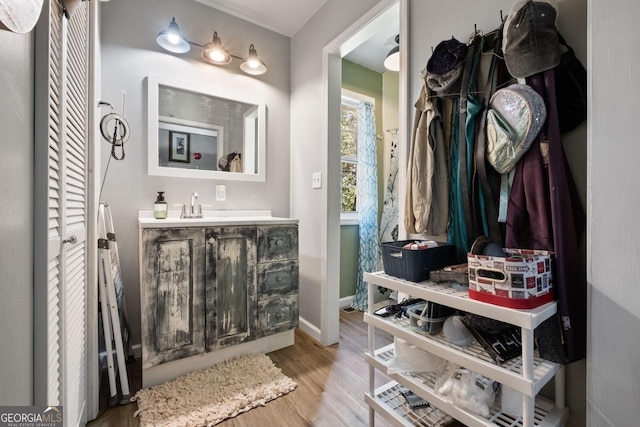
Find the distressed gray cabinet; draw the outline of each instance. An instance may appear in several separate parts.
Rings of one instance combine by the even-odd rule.
[[[257,336],[261,337],[288,330],[298,326],[299,311],[298,306],[298,236],[296,224],[286,226],[264,226],[258,227],[258,317]]]
[[[203,229],[181,228],[161,228],[142,230],[141,285],[142,339],[144,368],[204,352],[204,327],[205,323],[204,310],[205,242]]]
[[[206,229],[207,249],[206,278],[205,292],[206,296],[205,310],[206,314],[206,349],[209,351],[250,340],[255,338],[256,312],[256,227],[235,226]]]
[[[230,225],[186,227],[141,228],[140,240],[143,369],[186,357],[219,350],[298,327],[298,224],[253,225],[249,224],[233,224],[232,220]]]

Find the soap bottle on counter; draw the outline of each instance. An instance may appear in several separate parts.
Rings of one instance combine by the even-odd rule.
[[[159,191],[157,197],[156,201],[154,203],[154,219],[166,219],[168,210],[166,201],[164,199],[164,191]]]

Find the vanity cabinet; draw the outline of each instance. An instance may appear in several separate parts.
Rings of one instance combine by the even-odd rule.
[[[187,228],[144,229],[142,233],[141,282],[141,298],[143,366],[145,368],[204,352],[205,312],[204,308],[205,258],[204,230]]]
[[[296,223],[257,225],[230,221],[229,225],[151,228],[140,227],[140,262],[143,368],[145,369],[198,354],[219,352],[237,345],[291,330],[298,326],[298,232]]]

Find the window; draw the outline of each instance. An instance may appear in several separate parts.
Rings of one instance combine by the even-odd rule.
[[[341,103],[341,139],[340,144],[341,166],[341,217],[343,225],[350,224],[357,224],[357,213],[358,209],[357,196],[357,172],[358,168],[357,149],[357,139],[358,135],[357,128],[357,107],[360,102],[365,101],[375,104],[375,99],[361,94],[343,89]]]
[[[356,192],[357,170],[357,115],[356,106],[349,102],[343,99],[341,110],[341,144],[340,148],[341,160],[341,212],[357,212],[357,196]]]

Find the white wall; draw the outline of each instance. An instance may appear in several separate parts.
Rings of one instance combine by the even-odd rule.
[[[387,130],[399,129],[399,73],[394,71],[387,71],[382,74],[383,97],[382,104],[382,115],[384,146],[383,163],[384,167],[383,178],[383,191],[386,187],[390,166],[390,155],[391,143],[393,139],[393,133]],[[382,197],[386,194],[383,192]]]
[[[292,39],[291,54],[291,154],[292,158],[291,175],[291,205],[292,215],[300,220],[299,254],[300,258],[300,313],[302,318],[319,328],[321,324],[321,228],[322,208],[321,190],[311,188],[311,173],[323,169],[322,134],[322,101],[323,97],[322,72],[322,49],[378,2],[373,0],[351,0],[347,2],[338,0],[328,0]],[[326,183],[327,177],[323,177],[323,184]]]
[[[0,216],[0,304],[0,384],[0,405],[31,405],[33,401],[33,255],[33,158],[34,154],[33,89],[33,42],[32,33],[22,35],[0,30],[0,91],[3,101],[0,105],[0,128],[2,132],[0,139],[0,193],[4,199]],[[46,236],[39,236],[37,244],[46,244]]]
[[[276,216],[290,216],[289,203],[289,115],[290,39],[284,36],[190,0],[114,0],[101,4],[102,75],[102,98],[114,105],[119,113],[121,102],[121,89],[126,91],[126,118],[131,128],[131,137],[125,146],[126,156],[123,161],[111,161],[101,200],[106,201],[111,206],[119,248],[129,316],[133,331],[133,343],[140,343],[140,327],[137,210],[151,209],[158,191],[163,191],[170,206],[176,203],[189,203],[191,192],[196,191],[202,204],[211,204],[213,209],[271,209]],[[239,91],[250,91],[267,105],[266,183],[255,183],[147,176],[146,94],[144,87],[144,77],[149,73],[158,73],[197,82],[213,91],[216,87],[235,88]],[[252,42],[267,65],[269,72],[256,78],[247,76],[239,70],[239,61],[235,60],[227,67],[217,67],[200,61],[200,50],[194,47],[187,55],[177,56],[164,51],[155,42],[156,35],[167,27],[172,17],[176,18],[181,30],[188,39],[203,44],[210,41],[215,29],[228,51],[239,56],[245,56]],[[227,185],[227,201],[215,202],[215,184]],[[102,139],[102,174],[109,157],[110,146]]]
[[[639,231],[640,194],[637,183],[640,127],[640,106],[637,87],[640,62],[637,28],[640,17],[640,6],[635,0],[624,0],[613,3],[589,1],[590,38],[589,43],[590,82],[589,177],[589,276],[590,293],[589,306],[590,329],[587,354],[588,376],[587,400],[589,404],[587,416],[590,426],[637,426],[640,422],[640,295],[638,290],[640,273],[639,252]]]

